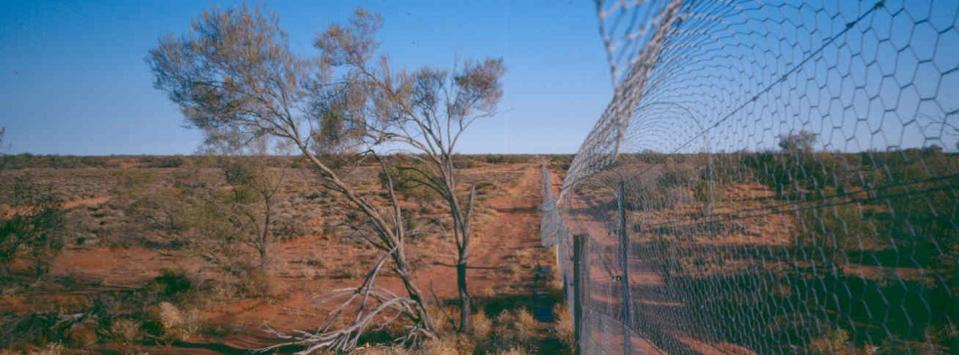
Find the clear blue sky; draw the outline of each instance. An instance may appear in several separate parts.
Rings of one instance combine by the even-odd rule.
[[[234,6],[234,1],[0,1],[0,126],[7,127],[7,143],[13,153],[97,155],[118,154],[190,154],[202,139],[199,131],[184,128],[182,116],[164,94],[153,88],[151,74],[143,59],[162,34],[186,32],[191,20],[206,8]],[[593,2],[577,1],[430,1],[408,2],[289,1],[264,3],[267,9],[277,12],[295,50],[304,54],[315,54],[311,44],[314,34],[334,22],[344,22],[355,7],[363,7],[383,14],[382,53],[389,54],[397,65],[408,68],[424,65],[450,67],[456,58],[503,57],[508,68],[499,115],[475,126],[460,148],[465,153],[574,153],[612,95],[604,53],[598,34]]]

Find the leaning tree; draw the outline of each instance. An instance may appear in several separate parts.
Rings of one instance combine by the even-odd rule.
[[[413,71],[393,70],[386,56],[374,57],[378,45],[374,37],[381,24],[381,17],[359,9],[347,26],[333,25],[317,36],[314,44],[321,52],[321,63],[332,68],[338,75],[332,80],[335,84],[316,87],[313,109],[324,125],[336,129],[334,137],[347,138],[340,143],[356,142],[383,147],[402,154],[415,163],[400,167],[412,173],[404,175],[416,185],[424,186],[442,198],[448,210],[451,228],[447,233],[455,250],[458,295],[460,303],[460,332],[469,332],[471,305],[466,276],[471,242],[471,217],[474,210],[475,186],[464,186],[458,179],[454,161],[457,145],[465,131],[476,121],[493,115],[502,95],[501,79],[505,70],[501,59],[487,59],[477,62],[465,61],[451,71],[425,67]]]
[[[325,88],[333,85],[329,65],[318,59],[301,57],[289,49],[286,33],[281,30],[276,16],[243,6],[239,8],[208,11],[193,22],[190,31],[180,36],[165,36],[146,58],[155,76],[155,86],[166,93],[180,108],[189,123],[214,138],[221,136],[244,137],[246,142],[266,138],[291,146],[300,153],[317,172],[321,186],[340,195],[362,216],[365,241],[383,253],[359,287],[331,292],[346,299],[317,330],[292,334],[274,333],[287,340],[284,344],[304,345],[307,352],[322,348],[348,350],[355,347],[364,331],[375,321],[403,318],[408,319],[408,330],[401,340],[411,342],[434,335],[434,325],[426,310],[423,294],[414,282],[404,248],[407,232],[404,227],[402,212],[392,187],[392,180],[387,173],[386,194],[389,200],[387,206],[378,205],[368,196],[362,194],[319,155],[328,149],[317,145],[330,142],[320,138],[329,135],[330,124],[323,124],[324,118],[313,109],[323,105]],[[403,282],[404,296],[376,286],[375,278],[386,267]],[[354,28],[374,28],[371,16],[356,16]],[[373,47],[373,43],[358,41],[349,45]],[[350,319],[345,326],[339,321],[348,314]],[[353,131],[332,125],[344,132]],[[369,53],[358,50],[350,53]]]

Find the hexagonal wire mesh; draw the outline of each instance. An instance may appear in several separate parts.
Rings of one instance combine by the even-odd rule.
[[[959,30],[957,24],[958,1],[736,1],[657,0],[597,2],[601,35],[606,46],[616,95],[573,159],[555,199],[545,168],[542,235],[545,245],[557,244],[562,280],[573,290],[572,235],[588,236],[584,273],[589,277],[583,309],[581,348],[585,353],[652,352],[959,352],[956,321],[959,317],[959,154]]]

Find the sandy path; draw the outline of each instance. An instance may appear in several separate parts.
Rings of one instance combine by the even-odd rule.
[[[749,354],[754,352],[740,346],[715,339],[705,339],[710,329],[705,329],[704,324],[689,321],[696,319],[696,309],[685,302],[683,295],[666,285],[663,262],[671,256],[657,254],[642,236],[632,235],[630,239],[634,251],[629,258],[630,284],[633,309],[632,348],[642,353],[657,354],[667,354],[664,348],[685,353],[712,354]],[[621,349],[623,342],[621,319],[621,284],[616,274],[621,273],[618,263],[618,238],[610,233],[617,228],[609,224],[615,220],[614,210],[592,199],[573,193],[569,197],[564,216],[572,234],[585,234],[589,236],[590,252],[590,295],[597,318],[588,326],[605,328],[592,333],[596,349],[616,350]],[[611,270],[606,269],[600,259],[604,259],[611,264]]]
[[[504,193],[485,202],[485,207],[493,211],[493,220],[478,225],[473,242],[473,253],[470,258],[470,265],[482,267],[506,267],[518,253],[539,249],[539,216],[538,207],[542,200],[540,172],[534,164],[525,168],[519,182]],[[483,269],[474,269],[467,273],[470,280],[477,279],[485,280],[495,275],[495,270]]]

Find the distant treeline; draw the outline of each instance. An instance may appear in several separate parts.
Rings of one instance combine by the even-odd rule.
[[[36,155],[27,153],[12,155],[0,155],[0,167],[11,170],[22,169],[65,169],[88,168],[118,168],[125,167],[148,168],[177,168],[185,165],[220,166],[225,157],[210,155],[121,155],[99,156],[51,155]],[[553,161],[568,161],[572,155],[541,155],[519,154],[470,154],[457,156],[457,164],[461,167],[469,168],[481,164],[502,164],[525,163],[549,157]],[[305,162],[301,156],[269,156],[265,158],[269,166],[294,168],[305,167]],[[345,160],[341,157],[328,156],[323,158],[330,161]],[[229,159],[259,159],[263,157],[240,156]],[[370,159],[364,164],[374,164],[375,160]]]

